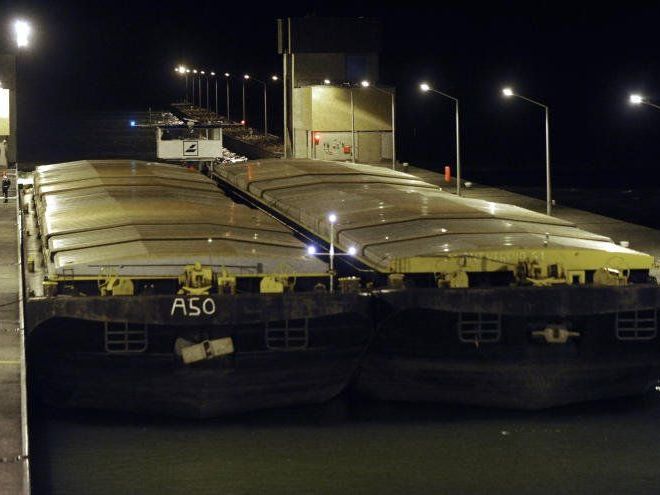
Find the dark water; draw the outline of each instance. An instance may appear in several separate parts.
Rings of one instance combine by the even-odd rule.
[[[324,494],[347,493],[384,494],[501,494],[518,493],[541,494],[660,494],[660,392],[640,398],[577,406],[536,413],[515,412],[450,406],[364,403],[344,410],[334,404],[326,411],[312,407],[264,412],[210,421],[155,420],[151,418],[38,410],[32,418],[32,463],[35,494],[179,494],[286,494],[297,493]]]
[[[210,421],[186,421],[102,413],[57,411],[34,405],[30,416],[33,487],[36,494],[306,494],[326,493],[403,494],[660,494],[660,392],[653,392],[642,398],[596,403],[531,413],[437,405],[353,403],[338,400],[326,407],[305,407],[262,412]],[[22,160],[49,162],[86,158],[153,158],[153,142],[149,133],[128,128],[130,118],[146,118],[146,113],[116,112],[84,116],[61,123],[57,135],[35,132]],[[657,196],[652,188],[571,189],[559,187],[556,197],[559,202],[659,227]],[[544,189],[518,185],[520,192],[542,195]]]

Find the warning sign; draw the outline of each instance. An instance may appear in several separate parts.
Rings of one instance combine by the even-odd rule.
[[[183,156],[198,156],[199,152],[199,144],[197,140],[183,140]]]

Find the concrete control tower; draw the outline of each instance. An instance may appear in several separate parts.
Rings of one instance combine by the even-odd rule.
[[[379,72],[379,54],[381,43],[381,26],[378,20],[366,19],[306,17],[278,20],[278,52],[283,55],[284,99],[284,130],[285,156],[294,157],[373,163],[392,160],[393,146],[392,134],[394,90],[378,86]]]

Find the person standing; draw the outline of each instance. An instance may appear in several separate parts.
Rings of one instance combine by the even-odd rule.
[[[8,201],[8,194],[11,183],[11,181],[6,172],[4,172],[2,178],[2,190],[4,198],[4,202],[7,203]]]

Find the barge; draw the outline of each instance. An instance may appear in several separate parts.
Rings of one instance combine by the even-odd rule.
[[[372,336],[369,297],[354,290],[329,294],[327,264],[309,255],[294,231],[262,212],[226,198],[212,180],[196,172],[166,164],[128,160],[88,160],[36,167],[32,188],[23,188],[20,197],[23,218],[22,247],[24,257],[26,336],[30,380],[41,399],[54,406],[104,409],[194,417],[207,417],[249,410],[327,401],[345,389],[354,374]]]
[[[617,245],[609,238],[582,230],[569,222],[510,205],[458,197],[412,175],[367,165],[295,159],[250,161],[242,164],[215,166],[210,173],[221,187],[314,237],[316,243],[341,252],[355,252],[358,265],[338,267],[337,274],[358,276],[360,287],[374,297],[376,334],[352,386],[360,394],[383,400],[450,402],[521,409],[537,409],[577,402],[641,394],[655,385],[660,375],[660,341],[657,330],[660,291],[649,273],[655,263],[651,256]]]

